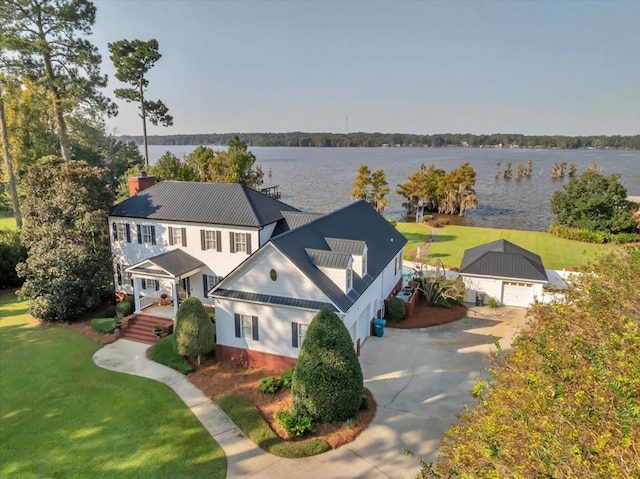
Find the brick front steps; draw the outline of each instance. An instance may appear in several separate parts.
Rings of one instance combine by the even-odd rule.
[[[173,321],[165,318],[160,318],[143,314],[129,316],[124,320],[124,324],[119,337],[122,338],[150,345],[155,343],[159,339],[153,332],[154,326],[158,323],[162,324],[164,328],[164,335],[171,333],[173,328]]]

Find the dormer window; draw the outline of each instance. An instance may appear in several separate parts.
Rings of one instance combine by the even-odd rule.
[[[346,291],[349,292],[353,287],[353,272],[351,267],[346,268]]]

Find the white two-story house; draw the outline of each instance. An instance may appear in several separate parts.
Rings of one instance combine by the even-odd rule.
[[[140,176],[129,179],[131,197],[112,207],[109,216],[116,291],[134,295],[136,313],[153,303],[157,303],[162,294],[166,294],[176,312],[180,300],[194,295],[209,306],[212,302],[205,293],[269,240],[279,222],[283,220],[282,212],[297,212],[298,210],[241,184],[165,181],[155,184],[152,177]]]
[[[328,214],[319,214],[303,212],[250,188],[237,184],[164,181],[157,184],[148,176],[130,178],[131,197],[112,207],[109,217],[116,291],[134,295],[136,314],[157,303],[163,296],[173,318],[182,299],[193,295],[209,306],[215,307],[217,340],[216,354],[219,359],[243,358],[246,362],[276,368],[286,368],[294,365],[307,326],[322,307],[329,307],[342,318],[357,351],[371,332],[371,319],[382,316],[385,298],[402,285],[402,249],[407,240],[365,201],[356,202]]]

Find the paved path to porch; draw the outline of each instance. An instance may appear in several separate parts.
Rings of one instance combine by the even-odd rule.
[[[417,459],[403,455],[402,449],[410,449],[430,462],[436,459],[440,441],[465,404],[472,405],[475,401],[467,394],[476,379],[486,374],[486,354],[493,349],[494,337],[504,349],[508,348],[517,330],[524,322],[525,309],[504,307],[493,310],[487,307],[470,307],[465,318],[445,325],[418,330],[386,330],[383,338],[370,337],[364,345],[361,361],[366,386],[371,390],[378,404],[377,414],[370,426],[352,443],[321,455],[303,459],[283,459],[264,452],[242,434],[223,412],[182,374],[146,359],[146,345],[121,339],[96,352],[93,359],[96,364],[107,369],[149,378],[167,384],[179,395],[223,449],[227,457],[227,479],[248,478],[252,479],[282,477],[289,479],[319,479],[328,477],[385,479],[414,479],[418,471]]]

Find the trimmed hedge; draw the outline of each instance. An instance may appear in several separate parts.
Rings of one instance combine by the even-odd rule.
[[[94,318],[90,324],[92,329],[97,332],[101,334],[108,334],[112,333],[114,328],[113,326],[114,322],[114,318]]]
[[[156,362],[171,368],[183,374],[188,374],[194,370],[193,366],[183,357],[176,353],[173,346],[173,338],[171,334],[159,340],[152,346],[151,353],[151,359]]]
[[[306,332],[292,378],[293,411],[296,415],[307,416],[316,421],[329,422],[339,422],[354,416],[359,409],[363,387],[363,374],[349,332],[340,318],[330,308],[323,308],[315,315]]]
[[[590,243],[599,244],[613,243],[620,244],[633,243],[640,242],[640,234],[634,233],[619,233],[615,234],[602,231],[592,231],[565,226],[557,224],[553,224],[548,228],[548,232],[558,237],[566,239]]]
[[[229,394],[215,396],[214,400],[244,434],[263,450],[280,457],[291,458],[298,458],[316,455],[327,451],[331,448],[324,440],[316,439],[311,439],[299,441],[285,441],[276,435],[263,418],[255,406],[242,398]]]
[[[119,302],[115,305],[116,316],[119,318],[124,318],[130,315],[133,310],[133,306],[131,302],[127,299]]]
[[[181,304],[176,314],[173,334],[175,351],[182,356],[198,356],[211,353],[215,346],[215,328],[201,301],[197,298],[191,297]]]
[[[386,315],[389,320],[395,322],[399,321],[404,318],[406,311],[406,307],[405,302],[400,299],[396,297],[392,297],[387,303],[386,308]]]

